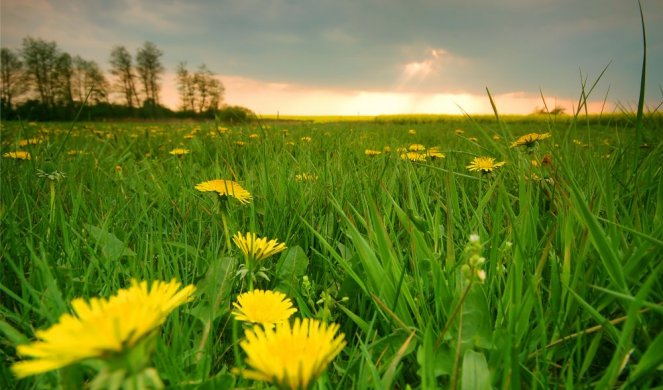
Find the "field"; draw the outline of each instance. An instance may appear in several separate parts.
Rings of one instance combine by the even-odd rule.
[[[247,352],[239,345],[248,326],[231,314],[238,295],[254,288],[282,291],[297,310],[291,318],[314,318],[338,325],[346,343],[311,388],[460,388],[464,389],[649,388],[663,385],[663,136],[661,115],[646,116],[642,130],[637,132],[629,115],[598,117],[446,118],[386,118],[356,121],[315,120],[232,125],[211,122],[163,123],[2,123],[2,154],[27,150],[32,158],[1,158],[0,291],[1,388],[83,388],[99,384],[99,372],[109,354],[17,381],[9,367],[31,357],[17,355],[16,346],[36,340],[37,332],[57,323],[76,298],[110,297],[136,281],[176,281],[197,287],[192,300],[174,309],[145,348],[148,364],[166,388],[269,388],[262,382],[245,378],[235,368],[247,367]],[[231,236],[249,232],[286,244],[287,249],[259,262],[242,253]],[[252,195],[250,202],[197,190],[197,184],[216,179],[234,180]],[[493,157],[475,170],[468,169],[475,157]],[[546,136],[514,143],[528,132]]]

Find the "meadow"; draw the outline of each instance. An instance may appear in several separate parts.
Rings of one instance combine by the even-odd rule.
[[[270,384],[242,376],[248,353],[240,344],[250,326],[232,315],[239,295],[255,289],[282,291],[297,310],[290,318],[310,318],[337,325],[346,343],[307,384],[309,388],[483,389],[616,388],[650,388],[663,386],[663,143],[661,114],[646,115],[640,131],[628,114],[600,116],[451,117],[356,120],[271,121],[234,125],[211,122],[125,123],[3,123],[1,135],[0,273],[0,382],[3,388],[37,388],[150,387],[150,382],[97,381],[108,353],[18,380],[10,367],[31,357],[17,354],[16,346],[28,343],[71,310],[74,298],[110,297],[136,281],[172,281],[197,288],[189,301],[176,308],[152,334],[146,360],[165,388],[269,388]],[[252,265],[231,236],[249,232],[286,244],[286,249]],[[244,201],[195,189],[200,183],[218,179],[235,181],[252,196]]]

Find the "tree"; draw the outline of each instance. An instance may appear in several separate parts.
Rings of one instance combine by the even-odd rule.
[[[181,107],[182,111],[195,111],[195,88],[194,77],[188,71],[186,62],[180,62],[177,67],[176,71],[177,75],[178,91],[180,95]]]
[[[108,83],[103,73],[97,63],[93,61],[89,61],[84,59],[77,55],[73,60],[73,72],[72,85],[73,99],[79,102],[83,102],[89,93],[88,101],[97,104],[101,102],[106,102],[108,98]]]
[[[137,68],[138,74],[143,85],[143,89],[145,94],[145,102],[154,105],[159,105],[159,95],[160,87],[159,80],[165,69],[161,63],[162,51],[158,49],[154,43],[147,41],[138,51],[136,57]]]
[[[73,71],[73,64],[71,55],[67,53],[60,53],[57,57],[55,64],[54,72],[53,101],[60,105],[72,105],[73,103],[72,83]]]
[[[223,95],[225,91],[225,87],[223,85],[219,80],[215,78],[211,78],[209,87],[210,95],[210,100],[208,105],[207,110],[218,110],[223,100]]]
[[[135,74],[131,55],[124,46],[115,46],[112,51],[110,56],[111,74],[116,77],[116,87],[124,96],[126,104],[130,109],[139,105],[139,101],[135,85]]]
[[[24,93],[27,89],[23,80],[24,75],[23,70],[23,65],[17,53],[7,48],[2,48],[0,54],[0,99],[2,110],[12,110],[14,98]]]
[[[180,95],[181,107],[183,111],[191,111],[201,113],[218,109],[222,101],[223,94],[225,89],[220,81],[214,77],[214,73],[204,64],[200,65],[195,73],[191,74],[188,70],[185,62],[181,62],[177,67],[178,87],[178,91]]]
[[[204,112],[217,109],[222,101],[222,96],[225,89],[219,80],[215,78],[213,73],[209,70],[205,64],[201,64],[194,76],[194,83],[196,87],[197,101],[197,112]]]
[[[52,107],[55,102],[55,94],[57,83],[57,74],[56,69],[59,57],[59,51],[55,42],[47,42],[41,39],[36,39],[29,37],[23,39],[21,52],[26,73],[32,85],[37,91],[39,96],[40,102],[48,107]]]

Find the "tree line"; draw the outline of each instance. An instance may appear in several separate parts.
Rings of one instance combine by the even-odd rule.
[[[71,120],[85,103],[82,119],[123,118],[129,117],[144,118],[179,118],[214,117],[224,113],[222,107],[232,111],[230,115],[243,114],[247,117],[251,112],[244,108],[223,106],[224,86],[206,65],[202,64],[194,71],[189,71],[186,62],[180,62],[176,68],[180,108],[175,112],[162,105],[160,99],[161,83],[165,70],[161,60],[163,53],[154,43],[148,41],[138,48],[134,56],[122,45],[114,46],[109,55],[110,78],[95,61],[87,60],[78,55],[73,56],[59,48],[56,42],[26,36],[19,49],[1,48],[0,59],[0,94],[1,114],[3,119],[50,120]]]

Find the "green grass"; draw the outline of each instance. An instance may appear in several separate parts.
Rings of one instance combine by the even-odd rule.
[[[220,133],[214,123],[151,124],[105,123],[47,124],[2,123],[2,153],[17,149],[19,140],[42,136],[44,142],[20,148],[33,153],[30,162],[1,158],[0,249],[0,353],[5,364],[0,366],[0,382],[11,388],[80,388],[95,372],[80,365],[16,382],[7,367],[17,359],[15,345],[34,338],[34,331],[53,325],[75,297],[109,296],[133,279],[177,280],[198,285],[197,300],[173,312],[163,327],[152,360],[167,387],[210,388],[263,386],[228,374],[237,363],[230,305],[245,286],[233,276],[242,258],[235,247],[228,247],[215,198],[193,188],[199,182],[218,178],[238,180],[255,198],[248,207],[230,200],[229,232],[251,231],[286,243],[289,249],[267,261],[269,281],[259,280],[257,287],[282,290],[295,301],[299,316],[324,318],[340,324],[348,344],[319,381],[320,388],[609,388],[644,388],[663,386],[663,276],[663,151],[661,115],[644,115],[643,134],[647,147],[634,144],[635,118],[623,114],[583,118],[538,116],[487,118],[421,118],[416,125],[401,117],[348,122],[313,122],[236,126]],[[480,235],[486,281],[468,284],[461,274],[471,233]],[[439,147],[447,158],[416,164],[400,159],[395,149],[415,143]],[[472,158],[483,154],[508,163],[489,175],[474,174],[465,168]],[[508,147],[517,136],[534,131],[553,134],[531,151]],[[65,172],[65,179],[55,182],[37,176],[37,170]],[[393,152],[370,158],[364,155],[365,148],[381,150],[387,145]],[[180,158],[167,154],[173,147],[186,147],[192,152]],[[316,174],[317,181],[297,182],[295,174]],[[531,165],[547,154],[552,157],[552,165]]]

